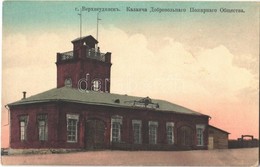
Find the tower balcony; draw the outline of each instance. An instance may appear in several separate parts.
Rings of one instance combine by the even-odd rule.
[[[89,48],[91,49],[85,49],[79,53],[78,54],[72,51],[65,52],[61,53],[57,53],[57,62],[65,62],[69,61],[78,60],[79,58],[80,57],[82,59],[94,59],[102,62],[106,62],[110,63],[111,61],[111,53],[109,52],[105,53],[101,53],[98,48],[97,52],[94,48]],[[83,56],[79,56],[79,55],[83,55]]]

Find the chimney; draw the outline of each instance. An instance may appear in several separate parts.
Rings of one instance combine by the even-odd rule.
[[[105,57],[105,62],[110,63],[111,63],[111,54],[112,53],[108,52],[104,55]]]
[[[26,91],[23,91],[23,98],[21,99],[26,99]]]

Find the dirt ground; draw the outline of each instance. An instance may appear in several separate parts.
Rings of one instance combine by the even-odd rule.
[[[1,157],[2,165],[87,165],[92,166],[97,165],[102,166],[107,165],[111,166],[115,165],[126,166],[124,165],[144,166],[148,165],[159,166],[164,166],[168,165],[173,166],[258,166],[258,161],[259,157],[258,152],[258,148],[247,148],[245,149],[236,149],[214,150],[183,151],[113,151],[109,150],[101,151],[94,151],[82,152],[59,154],[44,154],[22,155],[10,155]]]

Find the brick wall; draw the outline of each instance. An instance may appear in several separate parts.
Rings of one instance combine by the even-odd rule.
[[[87,145],[86,140],[86,135],[85,124],[87,120],[99,120],[105,123],[104,148],[116,149],[159,150],[197,149],[207,149],[208,135],[207,131],[208,120],[208,116],[201,116],[163,112],[157,112],[153,109],[131,108],[123,108],[103,106],[88,105],[71,103],[54,102],[56,103],[35,104],[11,107],[11,148],[75,148],[73,149],[82,148],[86,148]],[[78,143],[67,143],[67,129],[66,114],[79,114],[78,133]],[[111,121],[111,117],[114,115],[118,115],[123,117],[122,127],[121,142],[112,144],[110,141]],[[37,115],[42,113],[48,114],[48,141],[40,142],[38,138],[38,129],[36,119]],[[178,129],[183,126],[189,126],[193,131],[193,142],[191,147],[187,148],[183,148],[179,146],[178,135]],[[133,138],[132,121],[133,119],[142,120],[142,144],[133,144]],[[25,141],[20,141],[19,116],[26,114],[29,116],[28,131],[28,139]],[[148,122],[151,121],[158,121],[158,127],[157,144],[153,145],[149,144],[149,129]],[[196,124],[205,124],[206,126],[204,137],[204,146],[196,146],[197,141],[196,134]],[[174,122],[174,145],[167,145],[166,128],[166,122]]]

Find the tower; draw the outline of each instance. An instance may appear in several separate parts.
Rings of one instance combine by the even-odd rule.
[[[57,53],[57,58],[56,62],[57,68],[57,88],[65,86],[74,88],[78,88],[81,91],[93,90],[95,91],[110,92],[110,83],[111,59],[111,53],[109,52],[105,53],[101,53],[99,47],[96,47],[98,42],[93,36],[89,35],[84,37],[78,38],[72,41],[73,47],[73,51],[66,52],[62,53]]]

